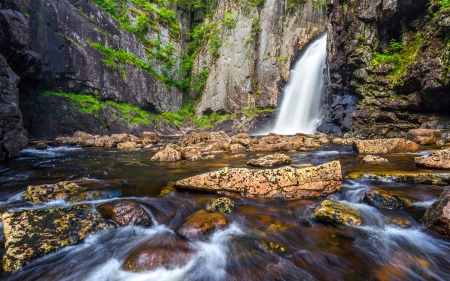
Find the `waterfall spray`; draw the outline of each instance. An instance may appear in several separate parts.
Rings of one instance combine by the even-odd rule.
[[[314,133],[321,118],[321,109],[323,97],[323,82],[322,77],[325,66],[326,52],[326,34],[324,34],[310,44],[291,72],[289,82],[285,89],[280,110],[278,114],[274,132],[281,134],[288,134],[303,133],[310,134]]]

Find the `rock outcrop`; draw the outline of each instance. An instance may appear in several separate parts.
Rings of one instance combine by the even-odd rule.
[[[23,210],[7,212],[2,215],[3,229],[5,236],[5,253],[3,257],[3,269],[8,272],[17,271],[23,266],[29,263],[39,257],[58,250],[66,246],[75,245],[88,236],[104,229],[111,229],[115,226],[104,219],[98,214],[92,212],[92,207],[88,205],[80,205],[68,208],[49,209],[29,210]]]
[[[450,150],[448,149],[442,149],[444,150],[437,151],[430,154],[419,157],[416,157],[415,160],[416,165],[429,168],[444,169],[450,169]]]
[[[439,5],[440,1],[418,0],[414,1],[394,0],[342,0],[340,1],[327,1],[327,11],[331,21],[328,29],[329,41],[327,62],[330,76],[330,98],[328,116],[318,130],[337,134],[348,133],[353,136],[368,138],[386,138],[403,137],[410,129],[425,128],[440,129],[447,133],[450,128],[446,115],[450,102],[450,88],[448,66],[448,43],[445,38],[449,28],[439,22],[445,15],[447,10]]]
[[[284,154],[283,154],[275,153],[277,154],[269,155],[256,159],[252,159],[246,163],[248,165],[262,167],[270,167],[286,165],[292,164],[292,159],[288,156]]]
[[[357,153],[364,154],[372,154],[393,153],[397,153],[416,152],[420,150],[417,144],[411,141],[406,140],[402,139],[376,139],[374,140],[355,140],[353,144],[353,148]]]
[[[342,178],[341,167],[339,161],[334,161],[319,166],[296,169],[288,167],[277,169],[254,170],[239,168],[227,168],[177,181],[173,185],[178,189],[185,189],[212,192],[229,196],[239,195],[251,198],[306,198],[324,196],[340,190]]]
[[[315,208],[310,218],[320,221],[341,225],[348,226],[359,226],[363,223],[361,217],[356,210],[344,204],[337,202],[328,200],[324,200],[320,205]]]
[[[445,236],[450,237],[450,187],[446,187],[443,192],[437,200],[437,201],[432,204],[427,210],[424,215],[423,219],[426,226],[430,229],[440,234]]]

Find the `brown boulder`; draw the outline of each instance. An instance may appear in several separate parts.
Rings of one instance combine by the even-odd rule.
[[[241,150],[246,150],[244,146],[240,144],[232,144],[230,145],[230,149],[232,152],[243,151]]]
[[[430,229],[440,234],[445,236],[450,237],[450,188],[448,185],[440,196],[426,211],[423,218],[425,225]]]
[[[138,143],[134,142],[129,141],[131,142],[127,142],[119,143],[117,145],[117,149],[122,150],[135,150],[137,145],[137,144]]]
[[[120,226],[130,225],[135,226],[143,226],[147,227],[152,226],[153,222],[151,216],[136,202],[129,200],[123,200],[116,202],[103,204],[97,207],[97,209],[104,218],[109,219],[115,222]]]
[[[177,189],[185,189],[212,192],[229,196],[239,194],[244,197],[257,198],[307,198],[321,196],[325,196],[339,190],[342,182],[342,175],[340,161],[334,161],[319,166],[302,168],[298,169],[287,167],[276,169],[264,169],[260,170],[240,168],[226,168],[177,181],[174,185]]]
[[[111,136],[111,140],[116,143],[128,142],[132,140],[131,139],[130,135],[126,134],[112,134]]]
[[[151,158],[151,161],[160,162],[173,162],[180,161],[181,159],[181,153],[178,151],[174,149],[167,145],[165,149],[158,152]]]
[[[104,147],[107,142],[111,140],[111,138],[110,137],[105,135],[106,136],[103,136],[99,138],[95,139],[94,146],[97,147]]]
[[[416,165],[425,167],[429,168],[446,169],[450,169],[450,149],[445,149],[438,151],[431,153],[433,154],[425,155],[420,157],[416,157],[415,160]]]
[[[386,164],[390,162],[386,159],[378,156],[368,155],[364,157],[363,160],[364,163],[375,164]]]
[[[311,216],[311,218],[320,221],[341,225],[348,226],[359,226],[363,223],[361,217],[358,212],[349,206],[338,202],[328,200],[324,200],[318,207],[316,207]]]
[[[284,154],[283,154],[275,153],[277,154],[269,155],[256,159],[252,159],[246,163],[248,165],[262,167],[270,167],[286,165],[292,164],[292,159],[288,156]]]
[[[267,136],[269,137],[265,137],[261,138],[261,142],[263,142],[269,144],[275,144],[279,142],[281,140],[278,137],[274,136]]]
[[[407,132],[406,139],[417,143],[421,145],[425,145],[434,144],[442,138],[442,133],[440,130],[432,129],[413,129]]]
[[[246,133],[240,133],[235,135],[231,138],[236,139],[251,139],[251,136]]]
[[[406,207],[412,206],[412,203],[407,199],[403,198],[391,193],[384,190],[376,189],[366,190],[363,200],[363,202],[367,204],[375,207],[379,209],[400,209]]]
[[[146,144],[156,144],[160,142],[160,140],[158,134],[154,132],[143,132],[142,137],[142,141]]]
[[[93,139],[84,139],[79,142],[80,147],[93,147],[95,144],[96,139],[92,138]]]
[[[73,138],[77,139],[77,138],[82,140],[93,139],[94,139],[94,136],[81,131],[78,131],[73,134]]]
[[[222,230],[228,228],[231,222],[231,220],[222,214],[218,213],[210,213],[204,210],[200,210],[195,213],[187,218],[182,225],[178,228],[176,232],[181,236],[190,239],[196,239],[203,240],[217,230]]]
[[[148,241],[138,246],[125,261],[123,266],[122,266],[125,271],[139,272],[144,271],[151,271],[162,267],[171,270],[184,266],[198,251],[198,247],[188,241],[173,234],[166,234],[168,235],[153,237]]]
[[[201,159],[202,156],[201,151],[195,148],[185,148],[181,150],[181,152],[182,158],[187,160],[190,161],[196,161]]]
[[[22,196],[24,200],[30,201],[34,203],[40,203],[66,199],[69,196],[82,191],[86,189],[72,182],[68,181],[62,181],[64,182],[59,182],[55,184],[48,184],[33,186],[28,186],[25,192]]]
[[[353,143],[353,148],[357,153],[364,154],[370,154],[393,153],[398,153],[415,152],[419,151],[419,146],[414,142],[398,138],[396,139],[386,139],[364,140],[355,140]]]

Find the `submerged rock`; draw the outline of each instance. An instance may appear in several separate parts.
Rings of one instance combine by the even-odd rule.
[[[158,268],[164,268],[170,270],[184,266],[198,251],[198,247],[194,244],[192,244],[188,241],[176,235],[168,233],[167,235],[155,237],[152,238],[148,241],[138,246],[125,261],[122,267],[125,271],[139,272],[146,271],[152,271]]]
[[[386,139],[364,140],[355,140],[353,143],[353,148],[357,153],[364,154],[369,154],[396,153],[415,152],[419,151],[419,146],[414,142],[398,138],[396,139]]]
[[[4,213],[2,216],[5,239],[5,253],[3,257],[3,269],[8,272],[17,271],[23,266],[44,255],[58,250],[66,246],[75,245],[88,236],[104,229],[110,229],[115,228],[113,224],[104,219],[98,214],[92,213],[92,207],[88,205],[79,205],[68,208],[45,209],[35,210],[22,210]]]
[[[276,169],[267,169],[259,170],[240,168],[226,168],[177,181],[174,185],[177,189],[185,189],[212,192],[229,196],[236,194],[246,197],[253,198],[305,198],[321,196],[325,196],[339,190],[342,182],[341,166],[339,161],[334,161],[319,166],[302,168],[298,169],[287,167]]]
[[[190,239],[204,240],[210,235],[214,232],[218,230],[223,230],[229,227],[231,220],[225,216],[221,214],[215,213],[210,213],[204,210],[200,210],[195,213],[187,218],[184,222],[176,231],[180,236]]]
[[[409,173],[401,171],[397,173],[397,172],[384,173],[368,174],[362,173],[350,173],[347,177],[351,179],[358,179],[365,178],[363,179],[384,180],[391,180],[397,182],[415,183],[422,184],[445,185],[450,184],[450,173],[431,173],[409,172]]]
[[[347,205],[343,204],[333,201],[328,200],[324,200],[318,207],[316,207],[311,216],[311,218],[319,221],[332,223],[340,225],[349,226],[359,226],[362,224],[362,220],[360,216],[357,211]]]
[[[68,202],[73,202],[71,203],[78,202],[91,201],[109,199],[114,197],[112,193],[107,191],[97,190],[87,190],[70,196],[65,200]]]
[[[445,236],[450,237],[450,186],[447,186],[439,197],[426,211],[423,218],[425,225],[430,229],[440,234]]]
[[[151,161],[160,162],[173,162],[180,161],[181,159],[181,153],[178,151],[168,146],[165,149],[158,152],[151,158]]]
[[[48,184],[33,186],[28,186],[24,194],[23,195],[23,199],[35,203],[40,203],[66,199],[68,197],[73,194],[78,193],[85,190],[86,188],[80,186],[72,182],[68,181],[65,181],[54,184]]]
[[[376,189],[366,190],[363,200],[363,202],[367,204],[375,207],[379,209],[398,209],[406,207],[412,206],[412,203],[406,199],[390,193],[384,190]]]
[[[415,160],[416,165],[425,167],[429,168],[446,169],[450,169],[450,149],[446,149],[438,151],[431,153],[433,154],[425,155],[420,157],[416,157]]]
[[[219,198],[213,201],[211,205],[211,210],[214,212],[225,213],[229,213],[233,212],[234,208],[234,203],[229,198],[225,197],[221,198]]]
[[[375,164],[385,164],[389,163],[389,160],[386,159],[378,156],[368,155],[364,157],[363,160],[364,163]]]
[[[127,150],[129,151],[136,150],[137,146],[137,144],[138,143],[134,142],[129,141],[129,142],[118,143],[117,145],[117,149],[122,150]]]
[[[104,218],[109,219],[115,222],[120,226],[130,225],[137,226],[143,226],[148,227],[153,225],[153,221],[150,215],[136,202],[129,200],[123,200],[118,202],[102,204],[96,208],[101,213]]]
[[[284,154],[283,154],[275,153],[277,154],[269,155],[256,159],[252,159],[246,163],[248,165],[263,167],[267,167],[280,166],[285,165],[292,164],[292,159],[288,156]]]
[[[427,145],[434,144],[442,138],[442,133],[440,130],[430,129],[414,129],[407,132],[406,139],[417,143],[421,145]]]

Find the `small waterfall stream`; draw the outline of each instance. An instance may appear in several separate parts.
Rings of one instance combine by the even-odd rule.
[[[325,67],[326,51],[326,34],[323,34],[309,45],[291,72],[289,82],[285,89],[282,103],[278,114],[274,131],[275,133],[292,135],[298,133],[303,133],[310,134],[314,133],[321,117],[321,110],[323,89],[322,72]]]

